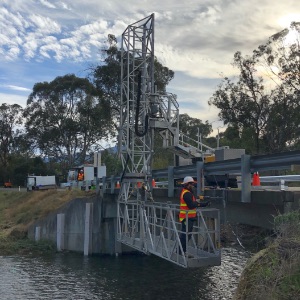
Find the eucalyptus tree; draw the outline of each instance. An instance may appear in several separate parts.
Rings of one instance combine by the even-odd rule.
[[[243,127],[242,129],[238,128],[239,127],[234,124],[230,124],[226,129],[225,131],[220,134],[220,141],[221,145],[225,145],[231,147],[229,148],[245,149],[247,154],[255,154],[257,153],[255,144],[253,142],[255,135],[254,129],[250,127]],[[264,139],[262,136],[260,139],[260,152],[263,153],[265,152],[265,146]]]
[[[212,126],[207,120],[203,123],[201,119],[191,117],[186,113],[184,114],[180,114],[179,117],[179,127],[181,132],[185,135],[196,141],[198,141],[198,139],[201,135],[202,142],[206,143],[203,139],[207,138],[208,136],[212,131]]]
[[[289,29],[287,28],[271,36],[265,44],[258,47],[253,53],[253,58],[256,59],[258,65],[262,66],[273,82],[272,101],[272,106],[265,134],[265,139],[268,145],[269,151],[283,151],[285,150],[299,148],[299,144],[300,110],[299,106],[300,94],[300,22],[292,22]]]
[[[257,49],[253,51],[253,56],[257,61],[268,73],[270,78],[280,87],[286,89],[286,93],[295,92],[299,97],[300,85],[300,22],[292,22],[289,29],[287,28],[271,36],[264,45],[260,45]]]
[[[21,106],[17,104],[10,105],[3,102],[0,107],[0,156],[1,172],[2,180],[6,180],[9,178],[5,178],[8,176],[10,163],[12,154],[15,149],[17,139],[21,135],[22,131],[22,127],[23,121],[22,114],[23,110]]]
[[[191,117],[186,113],[179,115],[179,127],[182,132],[188,135],[192,138],[196,140],[199,131],[203,135],[201,136],[207,137],[212,131],[212,126],[207,120],[203,123],[201,119]]]
[[[248,146],[251,153],[251,144],[248,139],[252,137],[256,147],[256,153],[263,152],[275,152],[288,150],[298,148],[300,144],[299,140],[300,112],[299,104],[300,96],[300,23],[294,22],[290,25],[290,29],[286,29],[271,36],[266,43],[254,50],[252,56],[242,57],[241,53],[237,52],[234,57],[234,66],[238,67],[239,73],[238,80],[226,78],[211,98],[209,104],[217,106],[221,111],[219,114],[220,118],[226,123],[237,128],[241,139],[241,143]],[[264,78],[257,76],[257,69]],[[266,92],[266,86],[268,86],[268,92]]]
[[[277,88],[272,91],[272,104],[270,107],[270,111],[267,125],[265,129],[264,136],[265,143],[267,146],[269,152],[274,152],[285,151],[299,148],[299,140],[300,111],[299,98],[297,99],[294,93],[286,93],[286,90],[282,87]]]
[[[41,154],[61,162],[63,168],[67,168],[76,164],[80,164],[84,162],[88,153],[99,150],[101,140],[107,138],[112,129],[112,125],[109,106],[101,93],[85,78],[79,78],[72,74],[70,74],[60,77],[56,77],[52,82],[43,82],[35,84],[32,92],[29,96],[24,114],[26,121],[25,125],[27,130],[28,136],[33,141],[35,146]]]
[[[91,68],[91,80],[99,91],[101,92],[105,100],[109,103],[109,107],[111,115],[116,122],[116,118],[120,113],[120,106],[121,84],[121,53],[117,46],[117,40],[114,35],[109,34],[108,37],[108,48],[102,49],[101,53],[103,57],[103,60],[101,64]],[[116,123],[115,127],[117,127]]]
[[[265,93],[263,78],[257,75],[256,64],[256,60],[252,57],[247,56],[243,58],[241,52],[235,52],[233,65],[238,69],[239,73],[237,80],[231,79],[225,77],[222,83],[218,87],[209,101],[209,105],[213,105],[220,109],[219,117],[225,124],[238,126],[237,127],[241,133],[245,128],[250,128],[253,133],[253,141],[255,145],[256,153],[260,153],[260,148],[261,138],[264,132],[267,122],[269,114],[270,99],[269,95]]]

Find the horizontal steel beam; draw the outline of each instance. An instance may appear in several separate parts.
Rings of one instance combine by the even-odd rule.
[[[251,172],[271,170],[275,170],[290,169],[292,165],[300,164],[300,151],[295,151],[285,152],[265,155],[255,156],[250,157],[250,166]],[[205,163],[203,170],[205,175],[235,174],[241,173],[241,159],[235,159]],[[196,176],[196,165],[185,165],[187,166],[174,167],[174,178],[189,176]],[[167,169],[160,169],[158,170],[153,170],[151,175],[155,178],[166,178],[168,173]]]
[[[252,156],[250,158],[250,170],[253,174],[253,172],[258,172],[272,170],[277,170],[290,169],[292,165],[300,165],[300,150],[295,150],[297,151],[292,151],[272,154]],[[237,159],[226,160],[207,163],[203,164],[203,169],[204,175],[211,175],[234,174],[241,174],[242,164],[242,160],[239,158]],[[193,165],[179,166],[173,168],[173,178],[169,178],[169,169],[160,169],[152,171],[152,177],[156,179],[167,179],[168,181],[189,176],[197,177],[197,171],[196,166],[194,163]],[[117,176],[113,178],[106,178],[106,182],[115,181],[119,179]]]

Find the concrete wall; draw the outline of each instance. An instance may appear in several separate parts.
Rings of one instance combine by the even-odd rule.
[[[85,198],[75,199],[68,203],[60,209],[55,212],[50,214],[45,218],[34,223],[28,230],[28,237],[35,240],[36,227],[40,227],[39,239],[44,239],[52,241],[56,243],[57,239],[57,214],[65,214],[65,218],[63,242],[63,249],[73,251],[84,252],[85,213],[86,209],[86,203],[92,203],[92,207],[91,222],[90,226],[92,231],[90,235],[91,237],[90,254],[113,254],[126,251],[132,251],[127,247],[122,245],[116,241],[116,226],[117,206],[115,198],[115,195],[106,195],[105,198]]]

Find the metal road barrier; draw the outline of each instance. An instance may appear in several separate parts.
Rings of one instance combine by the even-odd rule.
[[[273,185],[268,188],[274,188],[274,187],[283,191],[288,189],[288,186],[285,185],[285,183],[290,182],[300,182],[300,175],[284,175],[280,176],[260,176],[260,182],[263,183],[271,183],[276,184],[278,185]],[[264,187],[263,185],[262,188]]]
[[[168,197],[174,197],[174,180],[178,178],[182,178],[186,176],[191,176],[196,177],[199,183],[201,182],[201,175],[219,175],[230,174],[241,175],[242,189],[242,202],[250,202],[251,178],[251,173],[273,170],[282,170],[291,169],[291,165],[300,165],[300,150],[292,151],[266,155],[252,156],[244,154],[241,158],[221,161],[217,161],[208,163],[198,162],[192,165],[174,167],[172,166],[166,169],[152,170],[152,177],[157,181],[168,181]],[[110,177],[104,177],[100,182],[104,193],[114,193],[115,191],[117,181],[121,181],[121,177],[112,176]],[[197,187],[197,194],[200,194],[201,185],[200,187],[200,183]]]
[[[300,182],[300,175],[283,175],[281,176],[260,176],[260,180],[261,182],[270,183],[278,183],[282,181],[283,180],[285,182]]]

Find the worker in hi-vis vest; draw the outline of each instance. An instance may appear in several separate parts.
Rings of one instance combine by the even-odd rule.
[[[84,174],[83,170],[80,170],[79,174],[78,172],[77,180],[79,181],[83,181],[84,179]]]
[[[194,192],[196,181],[190,176],[186,176],[182,183],[183,187],[180,196],[180,208],[179,219],[181,223],[181,230],[180,239],[184,254],[186,254],[186,222],[188,217],[188,226],[187,233],[192,232],[194,224],[196,220],[196,208],[201,207],[206,207],[211,203],[207,201],[201,201],[194,196]],[[191,237],[191,234],[188,234],[188,241]]]

